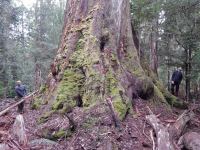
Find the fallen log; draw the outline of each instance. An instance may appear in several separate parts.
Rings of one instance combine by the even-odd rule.
[[[186,111],[181,115],[180,116],[172,126],[164,126],[156,116],[157,115],[152,114],[147,116],[146,117],[147,122],[152,126],[156,134],[157,140],[157,150],[175,150],[174,140],[180,136],[187,123],[194,117],[194,112],[189,110],[187,111]]]
[[[156,134],[157,140],[157,149],[160,150],[175,150],[174,145],[173,145],[171,140],[170,142],[170,137],[169,133],[168,128],[161,124],[160,120],[153,114],[154,115],[150,115],[146,116],[146,119],[148,122],[153,128]]]
[[[191,110],[186,110],[188,111],[184,111],[172,126],[171,129],[171,130],[173,133],[174,138],[179,138],[184,129],[186,125],[195,115],[193,111]]]
[[[0,116],[4,115],[6,113],[11,109],[17,106],[21,103],[35,95],[38,91],[36,91],[32,93],[25,97],[19,101],[13,104],[2,111],[0,112]]]
[[[200,150],[200,135],[198,133],[194,132],[189,132],[185,134],[179,139],[178,144],[180,147],[181,148],[186,148],[188,150]]]

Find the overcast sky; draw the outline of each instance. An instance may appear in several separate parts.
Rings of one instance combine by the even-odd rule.
[[[36,0],[21,0],[25,6],[26,7],[30,8]]]

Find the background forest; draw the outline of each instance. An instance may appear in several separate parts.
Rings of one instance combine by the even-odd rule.
[[[145,58],[147,62],[164,84],[166,88],[170,88],[170,80],[173,70],[177,67],[183,67],[184,79],[181,86],[181,96],[188,99],[197,99],[200,92],[200,18],[200,1],[198,0],[131,0],[132,22],[134,22],[132,27],[135,37],[134,41],[136,46],[139,50],[140,56]],[[21,80],[27,87],[29,91],[39,88],[45,81],[48,74],[50,65],[56,53],[58,46],[63,24],[63,17],[66,1],[67,0],[35,0],[32,7],[26,7],[21,0],[0,0],[0,97],[13,97],[14,95],[13,90],[16,80]]]

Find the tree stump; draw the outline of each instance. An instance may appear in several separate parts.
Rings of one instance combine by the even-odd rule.
[[[27,145],[27,138],[25,130],[25,126],[23,117],[22,115],[18,115],[15,120],[13,127],[13,132],[14,134],[17,138],[20,144],[25,145]]]

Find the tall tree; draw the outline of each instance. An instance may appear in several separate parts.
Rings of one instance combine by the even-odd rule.
[[[76,105],[86,107],[93,105],[98,105],[106,100],[109,107],[113,113],[113,117],[117,126],[118,119],[123,119],[128,111],[137,100],[138,98],[149,99],[153,97],[161,100],[165,103],[167,101],[175,106],[184,106],[183,103],[177,101],[177,99],[168,93],[162,86],[149,68],[142,68],[134,42],[132,34],[130,14],[130,8],[129,1],[125,0],[120,0],[110,1],[104,0],[100,1],[96,0],[82,0],[78,1],[68,0],[65,15],[65,23],[60,45],[51,70],[47,84],[47,88],[43,98],[45,100],[50,100],[51,109],[54,111],[70,112]],[[77,105],[81,103],[83,105]]]

